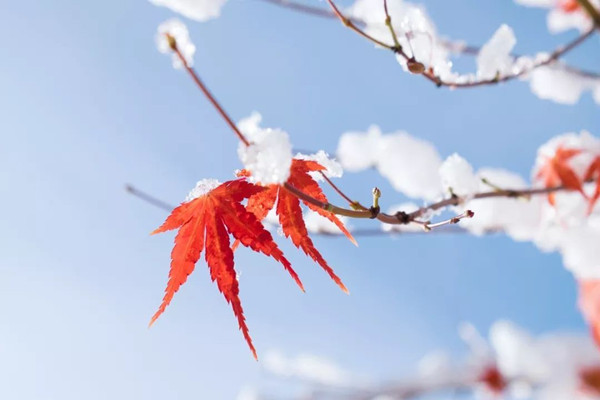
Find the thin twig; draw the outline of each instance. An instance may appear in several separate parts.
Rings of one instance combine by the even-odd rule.
[[[229,126],[238,137],[247,147],[250,143],[230,117],[203,82],[195,71],[189,64],[177,46],[175,39],[171,36],[166,34],[172,49],[179,59],[186,70],[199,88]]]
[[[327,0],[327,1],[335,14],[338,17],[342,23],[344,25],[375,44],[393,51],[397,51],[398,50],[395,46],[391,46],[379,40],[368,34],[360,28],[355,23],[353,19],[348,18],[343,15],[339,9],[332,0]]]
[[[294,187],[290,183],[286,182],[283,187],[302,200],[313,205],[338,215],[361,219],[377,219],[385,224],[402,225],[417,221],[417,219],[427,212],[437,210],[449,206],[457,205],[465,200],[454,196],[422,208],[409,214],[402,212],[391,215],[380,212],[380,207],[376,204],[368,209],[357,203],[349,202],[351,206],[359,205],[358,209],[347,209],[316,199]],[[200,89],[238,137],[247,147],[250,143],[204,84],[195,71],[189,65],[178,48],[174,38],[167,34],[171,47],[195,82]],[[563,186],[548,188],[535,188],[524,190],[497,190],[490,192],[477,193],[469,198],[469,200],[499,197],[507,197],[526,196],[546,194],[569,189]],[[331,0],[327,0],[339,14],[340,18],[345,19]],[[346,200],[350,200],[348,196],[342,195]],[[339,194],[343,192],[338,188]]]
[[[126,184],[125,189],[129,194],[157,208],[167,212],[170,212],[176,207],[130,184]],[[352,232],[353,236],[358,237],[384,236],[411,235],[423,233],[427,233],[424,229],[423,231],[395,230],[385,231],[381,229],[353,229]],[[346,238],[341,232],[337,233],[320,231],[318,232],[312,232],[312,234],[316,234],[320,236],[331,238]],[[447,228],[442,230],[436,230],[436,232],[449,233],[463,233],[468,232],[464,229],[458,228],[455,229]],[[485,233],[496,233],[498,230],[490,230]]]
[[[171,48],[178,58],[195,83],[229,126],[243,144],[250,147],[250,143],[218,101],[201,79],[195,70],[190,66],[178,47],[175,38],[168,34],[166,36]],[[371,214],[367,211],[361,211],[345,209],[329,203],[325,203],[318,200],[294,187],[286,181],[283,185],[286,189],[304,201],[339,215],[355,218],[371,218]]]
[[[548,59],[536,64],[531,68],[520,71],[516,74],[507,75],[498,79],[492,79],[463,83],[442,82],[430,73],[421,75],[439,86],[444,86],[454,88],[466,88],[487,85],[491,85],[515,79],[537,68],[556,62],[566,53],[576,47],[588,38],[593,33],[594,29],[583,33],[568,44],[560,47],[553,51]],[[326,10],[320,7],[310,6],[289,0],[259,0],[264,2],[310,15],[328,18],[339,18],[339,15],[334,12]],[[481,47],[458,44],[447,40],[441,39],[441,43],[447,48],[452,51],[468,55],[477,55]],[[561,64],[561,67],[574,74],[583,77],[593,79],[600,79],[600,72],[595,72],[583,70],[566,64]],[[342,16],[342,23],[351,22],[354,27],[353,30],[364,25],[363,21],[352,17]],[[397,53],[407,60],[411,58],[403,52]],[[382,47],[392,50],[398,46],[383,45]],[[520,55],[512,54],[513,58],[517,59]],[[362,29],[359,35],[364,36]],[[371,37],[366,37],[370,40],[373,41]]]

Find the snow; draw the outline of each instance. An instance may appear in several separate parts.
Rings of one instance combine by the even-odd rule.
[[[592,21],[584,11],[580,10],[572,12],[565,12],[558,8],[554,8],[548,13],[547,20],[547,25],[550,32],[557,34],[572,29],[577,29],[582,33],[588,30],[593,26]]]
[[[308,232],[313,233],[320,233],[324,234],[337,235],[341,234],[340,230],[333,222],[317,213],[310,210],[306,210],[308,211],[304,215],[304,221]],[[347,230],[351,230],[348,224],[348,218],[343,216],[338,216],[338,219],[349,229]]]
[[[164,54],[172,54],[173,67],[177,69],[184,67],[181,61],[171,48],[167,36],[168,35],[174,38],[178,49],[183,56],[186,62],[189,66],[193,66],[193,59],[196,49],[189,36],[188,30],[185,24],[178,19],[172,18],[160,24],[155,37],[156,44],[159,51]]]
[[[466,160],[456,153],[448,157],[442,164],[439,171],[444,190],[462,197],[468,196],[473,194],[479,189],[479,180],[475,175],[472,167]]]
[[[266,353],[262,363],[265,370],[274,375],[289,378],[293,378],[318,384],[336,387],[351,386],[356,385],[356,379],[349,373],[331,361],[325,358],[311,354],[300,354],[294,357],[288,357],[279,351],[271,350]]]
[[[576,104],[584,92],[589,90],[594,92],[595,100],[600,105],[600,97],[596,98],[596,92],[599,92],[600,80],[583,77],[565,69],[560,66],[545,66],[537,68],[530,73],[530,86],[533,93],[540,98],[554,101],[558,103],[570,105]]]
[[[600,278],[600,264],[597,257],[597,244],[600,239],[600,212],[597,207],[591,215],[587,214],[587,201],[579,192],[556,192],[554,207],[544,200],[540,205],[540,226],[533,239],[535,244],[543,251],[560,251],[566,268],[572,272],[578,279]],[[569,160],[569,165],[578,176],[582,177],[592,160],[600,154],[600,140],[585,130],[578,134],[573,132],[560,135],[551,139],[540,147],[532,174],[535,177],[539,168],[552,158],[559,147],[570,149],[580,149],[582,153]],[[595,189],[595,184],[588,184],[583,188],[589,193]]]
[[[298,152],[294,158],[298,159],[315,161],[322,166],[326,168],[326,170],[322,171],[328,178],[338,178],[342,177],[343,173],[343,169],[341,164],[335,159],[330,158],[329,154],[322,150],[321,150],[314,154],[306,155]],[[320,181],[324,180],[320,172],[308,172],[315,180]]]
[[[221,9],[227,0],[149,0],[153,5],[165,7],[188,18],[201,22],[216,18],[220,15]]]
[[[497,197],[495,198],[479,199],[468,201],[459,208],[458,213],[468,209],[472,210],[475,214],[475,218],[462,220],[460,225],[474,234],[480,235],[493,231],[503,231],[517,241],[532,240],[539,228],[540,220],[540,207],[545,198],[541,197],[534,197],[530,199],[518,198]],[[483,178],[496,187],[508,190],[515,190],[524,189],[529,186],[521,176],[506,170],[493,168],[482,168],[477,172],[478,192],[487,192],[494,191],[493,187],[483,182]]]
[[[439,174],[439,169],[441,165],[441,159],[435,147],[430,143],[412,136],[405,132],[400,131],[381,136],[377,168],[381,175],[385,177],[395,189],[413,198],[422,198],[426,200],[433,200],[440,196],[441,181]]]
[[[255,112],[248,117],[240,121],[238,125],[239,129],[251,142],[251,146],[245,146],[244,143],[240,143],[238,149],[238,155],[244,166],[251,174],[250,180],[253,182],[259,182],[266,185],[271,184],[283,184],[289,177],[292,160],[292,147],[289,141],[289,137],[287,133],[280,129],[261,128],[260,124],[262,117],[259,113]]]
[[[477,57],[477,74],[480,79],[492,79],[498,75],[502,77],[511,73],[514,61],[511,53],[516,43],[516,39],[513,30],[508,26],[504,24],[497,30],[489,41],[483,45]]]
[[[378,126],[374,125],[368,128],[367,132],[348,132],[343,134],[340,138],[337,150],[337,156],[343,168],[350,172],[358,172],[375,166],[378,157],[379,143],[382,133]]]
[[[403,131],[383,135],[379,127],[371,126],[367,132],[351,132],[343,134],[339,142],[337,155],[343,167],[349,171],[356,172],[371,167],[375,167],[381,175],[385,177],[395,189],[411,197],[432,200],[438,197],[441,193],[441,183],[439,173],[441,159],[435,147],[430,143],[412,136]]]
[[[499,321],[494,324],[490,331],[490,342],[496,354],[497,363],[501,371],[505,376],[522,384],[526,382],[536,387],[532,398],[539,400],[559,400],[570,399],[574,400],[588,398],[581,391],[581,383],[580,374],[581,370],[592,365],[597,365],[600,361],[597,350],[589,337],[564,334],[556,334],[534,337],[509,321]]]
[[[187,203],[195,199],[203,196],[217,187],[221,184],[218,180],[214,179],[204,179],[197,182],[196,186],[190,191],[185,200]]]
[[[449,50],[438,34],[435,26],[423,6],[400,0],[388,1],[388,6],[393,26],[400,43],[405,51],[427,67],[431,67],[436,75],[440,76],[443,80],[452,81],[456,80],[458,76],[451,71],[452,63],[449,59]],[[393,44],[391,33],[385,23],[386,18],[381,0],[358,0],[347,10],[347,15],[363,21],[366,25],[365,31],[372,36],[387,44]],[[406,60],[399,55],[397,60],[407,72]]]
[[[548,28],[551,33],[560,33],[572,29],[576,29],[581,32],[585,32],[592,27],[592,22],[583,9],[579,9],[571,12],[567,12],[560,8],[560,0],[515,0],[516,3],[526,6],[533,7],[548,8],[550,10],[547,16],[547,24]],[[596,8],[600,7],[600,0],[591,0],[591,3],[596,6]]]

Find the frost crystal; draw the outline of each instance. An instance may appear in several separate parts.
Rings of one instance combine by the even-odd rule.
[[[283,184],[289,177],[292,160],[292,149],[287,133],[279,129],[261,128],[260,125],[262,118],[259,113],[254,112],[251,116],[240,121],[238,126],[242,133],[251,141],[251,146],[246,146],[242,143],[239,144],[238,151],[238,155],[244,166],[251,174],[250,180],[254,182],[259,182],[263,184]]]
[[[185,200],[185,202],[189,202],[195,199],[203,196],[217,187],[221,184],[218,180],[214,179],[204,179],[197,182],[196,186],[190,191]]]
[[[494,34],[490,40],[481,48],[477,58],[478,77],[485,79],[492,79],[498,75],[503,76],[511,73],[514,61],[511,53],[516,43],[516,39],[513,31],[508,25],[502,25]]]
[[[203,22],[213,18],[217,18],[220,14],[220,10],[227,0],[148,0],[155,5],[166,7],[188,18]]]
[[[478,180],[474,173],[471,165],[463,158],[455,153],[444,161],[439,170],[444,190],[448,191],[462,197],[471,195],[478,190]]]
[[[298,159],[315,161],[322,166],[326,168],[323,172],[328,178],[338,178],[342,177],[343,173],[343,169],[341,164],[336,160],[332,159],[325,151],[321,150],[314,154],[306,155],[298,152],[294,158]],[[324,179],[320,173],[316,171],[311,171],[313,172],[309,172],[313,179],[319,181],[323,181]]]
[[[158,50],[162,53],[167,54],[172,53],[173,67],[177,69],[182,68],[182,63],[181,61],[171,48],[166,35],[169,35],[175,39],[178,49],[181,53],[189,66],[193,66],[193,57],[196,50],[195,46],[191,41],[188,30],[185,24],[176,18],[173,18],[166,21],[159,25],[155,39]]]

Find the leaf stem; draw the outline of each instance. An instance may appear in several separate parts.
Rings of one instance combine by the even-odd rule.
[[[174,43],[171,47],[195,83],[202,92],[229,126],[237,136],[247,147],[250,143],[230,117],[198,75],[194,69],[189,65],[177,46],[172,37],[169,42]]]

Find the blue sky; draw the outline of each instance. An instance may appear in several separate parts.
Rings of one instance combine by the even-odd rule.
[[[156,51],[153,40],[157,24],[173,15],[142,0],[87,2],[30,0],[17,2],[0,1],[4,54],[0,69],[2,145],[0,149],[0,200],[3,210],[0,243],[0,397],[9,399],[125,399],[129,398],[232,399],[242,385],[260,381],[262,371],[247,349],[230,310],[201,264],[158,323],[148,331],[147,324],[160,301],[167,276],[172,235],[148,236],[166,214],[127,195],[123,189],[127,181],[172,203],[180,201],[199,178],[227,179],[238,166],[236,140],[183,72],[173,70],[168,59]],[[430,350],[440,348],[459,354],[464,349],[456,334],[456,324],[468,319],[485,333],[495,319],[508,318],[533,331],[586,330],[575,304],[575,286],[557,254],[541,254],[533,245],[498,236],[439,235],[393,238],[362,238],[358,249],[341,239],[316,238],[317,246],[349,287],[351,296],[342,294],[322,271],[289,244],[279,241],[308,288],[303,295],[275,262],[242,250],[235,256],[241,275],[241,297],[259,355],[274,347],[292,355],[305,351],[325,356],[358,373],[388,379],[413,370],[415,361]],[[196,66],[236,120],[260,110],[266,125],[286,128],[298,148],[335,150],[339,135],[348,130],[363,130],[375,122],[385,131],[402,129],[435,143],[443,157],[457,151],[476,166],[506,167],[528,177],[537,147],[555,134],[584,128],[600,135],[598,107],[587,94],[577,106],[564,106],[536,99],[525,83],[515,82],[497,87],[453,92],[436,88],[424,80],[403,73],[395,60],[331,21],[310,18],[255,1],[230,0],[220,19],[204,24],[188,23],[197,49]],[[552,48],[573,36],[574,32],[553,37],[546,32],[544,11],[518,7],[509,1],[423,1],[443,34],[481,44],[504,22],[512,26],[519,41],[516,51],[524,54]],[[345,176],[343,186],[356,197],[368,201],[371,186],[381,186],[384,204],[397,204],[399,197],[379,176],[367,173]],[[567,58],[577,65],[593,68],[600,64],[596,37]]]

